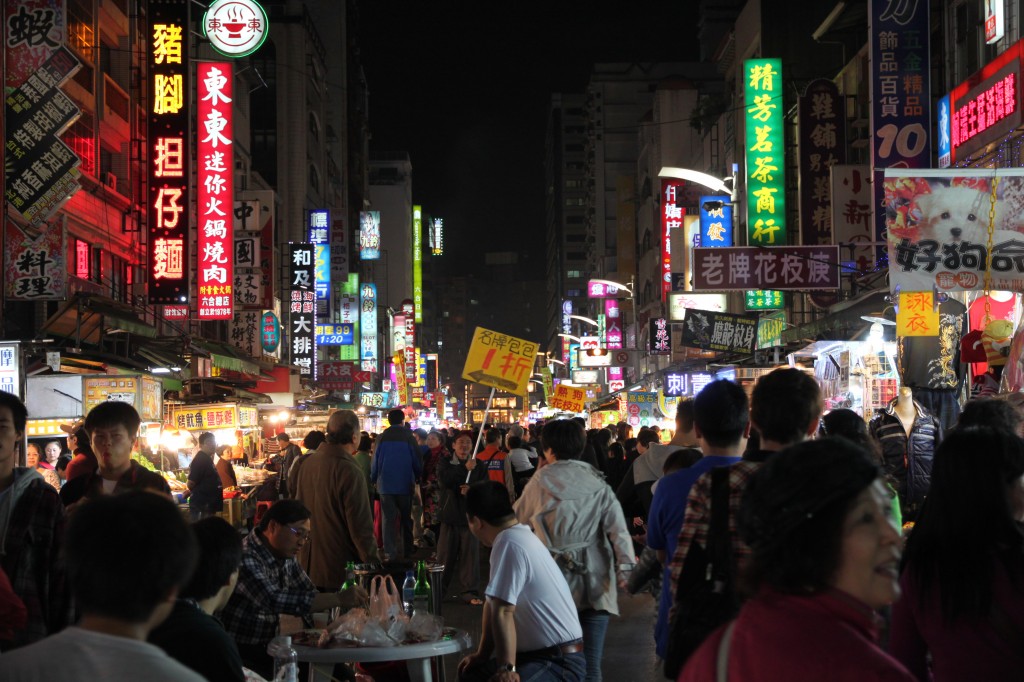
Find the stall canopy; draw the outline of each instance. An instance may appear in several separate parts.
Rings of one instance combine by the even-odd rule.
[[[56,313],[45,322],[39,332],[38,337],[56,336],[74,340],[77,348],[84,344],[100,346],[108,336],[127,333],[150,338],[155,337],[157,332],[155,328],[138,317],[130,306],[106,297],[84,292],[76,292],[70,299],[62,304]]]
[[[852,300],[839,303],[831,307],[828,314],[817,320],[782,330],[782,340],[784,344],[796,343],[802,340],[850,340],[862,334],[872,323],[861,318],[865,316],[880,315],[890,304],[886,301],[887,291],[874,291]]]

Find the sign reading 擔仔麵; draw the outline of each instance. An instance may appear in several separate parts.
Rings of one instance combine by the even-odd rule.
[[[1024,201],[1024,168],[987,170],[886,170],[884,183],[890,287],[893,291],[920,292],[936,288],[941,291],[975,291],[989,288],[1007,291],[1024,292],[1024,211],[1020,207]],[[989,234],[989,212],[994,208],[991,238]],[[985,270],[991,260],[990,281],[986,283]],[[992,183],[995,182],[995,206],[992,202]]]
[[[694,248],[694,290],[811,290],[840,288],[838,246],[812,246]]]
[[[698,310],[690,310],[682,326],[681,342],[683,346],[720,352],[753,353],[756,339],[758,320],[757,316],[745,316]]]
[[[477,327],[468,353],[461,378],[518,395],[525,394],[532,374],[538,348],[536,343],[483,328]]]
[[[576,413],[583,412],[586,399],[586,392],[583,388],[562,384],[558,384],[555,388],[554,393],[547,401],[550,408],[567,412]]]

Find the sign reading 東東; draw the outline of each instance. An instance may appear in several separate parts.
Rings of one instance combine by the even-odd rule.
[[[799,180],[801,243],[809,245],[834,243],[831,219],[830,170],[833,165],[846,162],[846,155],[844,98],[840,96],[837,84],[827,79],[819,79],[811,82],[799,99],[798,116],[800,166]]]
[[[268,23],[266,11],[255,0],[213,0],[203,17],[202,26],[204,36],[208,39],[212,48],[227,57],[243,57],[253,53],[262,45],[268,34]]]
[[[289,327],[289,341],[292,364],[298,366],[300,377],[314,378],[315,339],[314,334],[315,321],[314,264],[314,254],[313,245],[306,243],[291,243],[290,248],[289,270],[290,274]]]
[[[753,59],[744,61],[745,129],[745,152],[746,166],[748,245],[783,245],[787,243],[785,192],[785,165],[783,87],[780,59]]]
[[[691,310],[682,326],[683,330],[681,341],[683,346],[721,352],[753,353],[755,344],[758,320],[757,316],[744,316],[695,310]]]
[[[381,236],[380,233],[380,211],[365,211],[360,213],[360,226],[358,238],[359,239],[360,257],[361,261],[378,260],[380,257]]]
[[[718,249],[694,248],[694,290],[745,290],[753,288],[766,289],[801,290],[834,289],[839,288],[839,254],[837,246],[792,246],[767,248],[747,247],[731,247]]]
[[[671,290],[672,280],[672,271],[671,252],[672,230],[682,228],[685,210],[682,205],[684,182],[680,180],[672,180],[662,179],[661,218],[662,237],[661,242],[661,299],[664,301]]]
[[[148,174],[148,224],[149,234],[147,259],[148,275],[147,289],[149,302],[157,305],[188,302],[189,284],[189,177],[190,161],[188,133],[190,113],[188,87],[188,7],[186,3],[169,0],[151,0],[149,4],[149,66],[151,98],[147,105],[149,153]]]
[[[233,86],[233,64],[225,62],[197,62],[198,111],[197,118],[198,136],[197,150],[198,268],[198,316],[200,320],[232,319],[234,305],[233,278],[234,220],[232,214],[234,205]]]
[[[527,395],[528,384],[532,374],[538,348],[536,343],[483,328],[476,327],[461,377],[470,381],[518,395]]]
[[[554,392],[548,400],[548,407],[557,410],[574,413],[584,412],[586,397],[585,389],[560,383],[554,387]]]
[[[890,288],[894,291],[975,291],[987,288],[1019,292],[1024,291],[1024,212],[1020,207],[1018,197],[1024,196],[1024,168],[980,170],[955,169],[939,170],[886,170],[885,181]],[[988,217],[992,204],[992,183],[997,180],[991,253],[989,253]],[[990,260],[991,282],[985,282],[986,263]],[[978,218],[973,222],[966,216],[973,212]]]
[[[898,337],[915,336],[939,336],[939,311],[934,303],[934,295],[932,291],[925,292],[900,292],[896,318],[896,333]]]
[[[718,196],[714,195],[700,196],[699,222],[700,226],[700,247],[716,247],[733,246],[733,206],[729,203],[731,198],[727,195]]]

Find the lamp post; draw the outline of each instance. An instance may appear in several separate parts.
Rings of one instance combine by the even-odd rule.
[[[631,274],[628,286],[612,280],[602,279],[590,279],[589,283],[597,283],[625,291],[631,300],[632,314],[633,319],[635,352],[633,369],[636,375],[634,379],[639,380],[639,374],[638,358],[639,354],[639,338],[638,315],[636,295],[635,276]]]

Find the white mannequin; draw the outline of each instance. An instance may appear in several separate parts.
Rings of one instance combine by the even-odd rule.
[[[906,386],[901,386],[898,391],[894,412],[908,436],[911,430],[917,415],[917,411],[914,402],[911,388]]]

